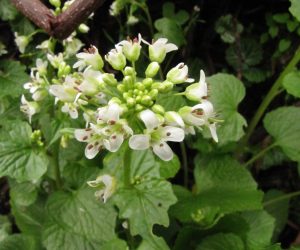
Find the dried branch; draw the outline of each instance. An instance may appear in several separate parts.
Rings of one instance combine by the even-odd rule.
[[[55,17],[51,10],[46,7],[43,3],[38,0],[10,0],[16,7],[22,13],[39,27],[46,31],[50,35],[56,38],[60,39],[64,39],[68,37],[78,26],[80,24],[86,20],[91,14],[93,12],[104,3],[105,0],[76,0],[66,11]]]

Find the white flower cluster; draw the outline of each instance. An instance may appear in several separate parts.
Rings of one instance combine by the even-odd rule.
[[[33,69],[31,82],[23,86],[31,92],[34,102],[29,102],[22,96],[22,110],[27,113],[30,118],[34,113],[38,112],[37,102],[45,96],[45,90],[55,97],[57,105],[61,105],[61,111],[69,114],[72,119],[78,118],[81,110],[87,124],[86,128],[75,130],[75,138],[79,141],[87,143],[85,154],[87,158],[92,159],[104,148],[112,152],[116,152],[125,140],[129,139],[129,147],[135,150],[144,150],[150,148],[160,158],[165,161],[172,160],[173,152],[167,142],[182,142],[187,134],[195,134],[195,127],[201,130],[205,127],[209,128],[213,139],[217,142],[216,123],[215,115],[212,103],[208,101],[208,91],[204,73],[201,69],[199,82],[193,83],[194,79],[188,78],[188,67],[184,63],[180,63],[168,72],[165,80],[158,80],[156,76],[160,70],[160,66],[169,52],[177,50],[177,46],[169,42],[166,38],[161,38],[150,44],[139,35],[137,39],[120,41],[104,58],[109,63],[113,70],[118,71],[122,74],[122,80],[117,80],[116,74],[104,72],[104,62],[98,51],[94,46],[76,55],[78,60],[72,67],[78,70],[73,72],[71,67],[66,63],[62,54],[48,54],[48,60],[50,64],[56,71],[56,76],[47,81],[47,69],[48,63],[38,60],[37,67]],[[176,84],[188,84],[184,92],[178,93],[196,104],[192,106],[183,106],[179,110],[167,111],[157,101],[157,95],[171,92]],[[135,69],[135,65],[141,54],[142,44],[147,44],[150,62],[146,68],[144,78],[138,77]]]

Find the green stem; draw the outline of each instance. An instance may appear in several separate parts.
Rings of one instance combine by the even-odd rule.
[[[130,149],[128,144],[127,142],[126,148],[124,154],[123,162],[124,172],[124,185],[125,187],[129,187],[131,184],[131,171],[130,167],[131,163],[131,158]]]
[[[54,168],[54,172],[56,184],[57,189],[62,189],[63,184],[60,172],[59,159],[59,144],[55,150],[54,161],[55,161]]]
[[[264,207],[268,206],[274,203],[276,203],[280,201],[292,198],[300,195],[300,191],[295,191],[297,192],[294,192],[287,194],[281,196],[265,202],[263,204]]]
[[[289,63],[282,72],[275,82],[272,87],[263,100],[252,119],[250,122],[245,135],[241,141],[239,148],[238,146],[238,151],[239,153],[243,152],[245,146],[247,145],[250,138],[260,120],[264,114],[269,105],[272,101],[280,92],[280,88],[283,80],[286,75],[292,71],[299,61],[300,59],[300,46],[299,46],[290,62]]]
[[[187,189],[188,185],[188,165],[187,156],[186,147],[184,143],[185,142],[181,142],[180,145],[182,157],[182,161],[184,174],[184,185]]]
[[[257,160],[257,159],[261,158],[264,154],[277,145],[275,144],[276,143],[272,144],[259,152],[259,153],[254,156],[249,160],[245,163],[244,163],[243,167],[247,167]]]

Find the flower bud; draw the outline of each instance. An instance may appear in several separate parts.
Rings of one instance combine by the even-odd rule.
[[[134,84],[134,87],[139,90],[141,91],[145,90],[145,86],[140,82],[138,82]]]
[[[153,112],[154,112],[158,114],[164,115],[165,111],[163,107],[161,105],[155,104],[155,106],[154,104],[152,108]]]
[[[141,47],[140,43],[135,41],[127,41],[127,43],[123,43],[123,52],[126,57],[129,61],[133,62],[137,61],[140,55]]]
[[[67,75],[71,72],[71,67],[64,62],[63,62],[59,65],[58,69],[58,73],[57,74],[59,78]]]
[[[148,66],[145,72],[146,77],[152,78],[155,77],[155,76],[158,72],[160,68],[160,67],[159,63],[155,62],[151,62]]]
[[[136,104],[136,100],[134,98],[130,97],[126,99],[126,104],[127,102],[128,107],[132,107]]]
[[[126,91],[126,86],[123,84],[119,84],[118,83],[117,88],[120,93],[124,93],[122,92]]]
[[[15,37],[15,42],[18,48],[21,53],[24,53],[26,48],[30,41],[31,40],[30,37],[26,36],[19,36],[17,32],[14,33]]]
[[[184,63],[179,63],[176,67],[172,68],[167,74],[167,80],[170,81],[175,84],[178,84],[186,82],[192,82],[195,80],[188,78],[188,69],[187,65],[184,65]]]
[[[57,8],[59,8],[61,5],[61,1],[59,0],[49,0],[50,4]]]
[[[150,88],[152,86],[153,80],[152,78],[146,78],[142,81],[143,84],[146,88]]]
[[[143,110],[144,108],[145,107],[139,104],[136,104],[135,109],[138,113],[139,112]]]
[[[122,48],[118,46],[118,47],[115,48],[117,49],[113,49],[106,55],[105,56],[106,61],[116,70],[123,70],[123,69],[126,65],[126,59],[122,52]]]
[[[118,83],[114,76],[114,74],[104,73],[103,75],[102,73],[102,78],[105,83],[110,86],[116,86]]]
[[[89,27],[85,24],[83,23],[79,25],[78,30],[82,33],[88,33],[89,29]]]
[[[152,89],[149,93],[149,97],[150,95],[152,99],[155,99],[157,96],[159,91],[156,89]]]
[[[168,81],[163,81],[165,82],[161,83],[158,89],[160,92],[165,93],[166,93],[173,89],[174,84],[172,82]]]
[[[134,86],[134,81],[133,77],[129,76],[125,76],[123,79],[123,83],[128,89],[132,88],[133,84]]]
[[[177,112],[173,111],[169,111],[165,113],[165,119],[167,123],[167,124],[177,126],[184,127],[185,125],[181,117]]]
[[[97,189],[99,190],[95,192],[95,196],[100,199],[105,203],[111,197],[115,191],[116,187],[116,179],[112,176],[105,174],[106,175],[99,176],[93,181],[88,181],[87,184],[92,187]]]
[[[136,70],[135,72],[134,68],[128,66],[126,67],[125,68],[123,72],[125,76],[135,76],[136,74]]]
[[[142,97],[141,102],[142,104],[146,106],[150,106],[152,102],[152,100],[150,96],[146,95]]]

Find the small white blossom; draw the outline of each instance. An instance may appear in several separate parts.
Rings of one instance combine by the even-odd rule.
[[[167,53],[177,50],[178,48],[175,44],[169,43],[168,44],[168,39],[164,38],[159,38],[159,39],[154,42],[155,43],[150,44],[146,41],[142,39],[143,42],[149,45],[149,56],[151,61],[154,61],[160,63],[164,60]]]
[[[138,38],[136,38],[132,40],[124,40],[118,43],[116,46],[122,46],[122,51],[127,59],[132,62],[133,62],[139,59],[141,48],[141,35],[139,34]]]
[[[90,181],[87,182],[88,185],[94,188],[98,188],[99,190],[95,192],[95,196],[98,198],[99,198],[105,203],[106,203],[108,199],[112,196],[115,191],[116,187],[116,181],[114,177],[106,174],[97,177],[96,180]]]
[[[202,98],[206,97],[208,95],[207,84],[205,79],[205,75],[203,70],[201,70],[200,73],[200,79],[198,83],[195,83],[187,87],[184,93],[188,99],[194,101],[198,101],[198,102],[202,100]]]
[[[163,126],[162,122],[158,119],[154,112],[150,110],[145,110],[140,113],[141,119],[144,123],[146,127],[145,134],[132,135],[129,141],[129,145],[132,149],[137,150],[144,150],[150,147],[152,148],[154,153],[160,158],[165,161],[170,161],[173,157],[173,151],[166,142],[169,141],[179,142],[183,141],[184,137],[184,130],[180,128],[172,126]]]
[[[74,64],[73,67],[74,68],[78,68],[79,71],[82,71],[85,67],[90,66],[95,70],[102,70],[102,69],[104,65],[102,58],[99,53],[97,48],[95,46],[91,46],[88,50],[84,50],[86,51],[84,52],[79,53],[75,56],[80,60]]]
[[[167,74],[167,80],[175,84],[181,84],[179,83],[189,82],[189,83],[194,81],[194,79],[190,78],[188,78],[188,69],[187,65],[184,65],[184,63],[179,63],[179,64],[170,70]]]
[[[24,53],[26,48],[30,41],[31,40],[30,37],[26,36],[19,36],[17,32],[14,33],[15,37],[15,42],[18,48],[21,53]]]
[[[79,39],[75,38],[76,34],[74,31],[69,37],[64,40],[63,39],[63,44],[65,48],[64,52],[67,58],[68,57],[75,55],[83,46],[83,44]]]
[[[40,108],[37,102],[31,102],[27,101],[24,95],[22,95],[21,99],[21,103],[22,105],[20,107],[21,111],[27,115],[29,119],[30,124],[31,123],[31,119],[33,115],[39,112]]]
[[[139,22],[139,19],[135,16],[134,15],[130,15],[127,20],[127,24],[129,25],[133,25]]]
[[[126,65],[126,58],[122,52],[122,48],[120,45],[116,45],[115,49],[113,49],[106,55],[105,56],[106,61],[116,70],[123,70]]]
[[[64,54],[60,53],[57,55],[49,54],[48,52],[47,57],[48,60],[54,68],[59,68],[60,66],[64,61],[63,55]]]

